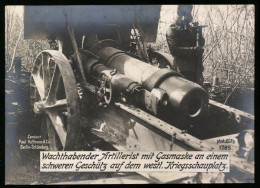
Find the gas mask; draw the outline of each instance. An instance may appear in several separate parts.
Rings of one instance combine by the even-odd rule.
[[[182,28],[186,30],[189,29],[191,21],[192,21],[192,17],[190,16],[186,16],[185,14],[182,16],[178,16],[178,22],[181,27]]]
[[[192,8],[193,8],[192,5],[179,5],[177,10],[177,14],[178,16],[177,21],[178,25],[180,25],[184,30],[189,29],[189,24],[191,23],[192,19],[192,14],[191,16]]]

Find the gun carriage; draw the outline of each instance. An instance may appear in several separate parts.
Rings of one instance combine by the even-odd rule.
[[[25,6],[24,17],[25,28],[24,33],[25,39],[51,39],[59,41],[59,50],[45,50],[38,55],[32,71],[30,97],[31,105],[35,113],[42,117],[42,121],[39,125],[43,133],[50,141],[50,150],[80,150],[85,143],[82,139],[83,131],[88,145],[94,144],[97,139],[105,140],[104,148],[114,150],[150,150],[177,151],[190,150],[213,151],[221,150],[216,142],[218,139],[233,138],[237,144],[233,145],[230,156],[231,172],[240,171],[244,179],[254,177],[254,161],[247,156],[238,156],[236,151],[245,146],[239,145],[236,137],[240,136],[243,141],[248,134],[253,136],[253,132],[246,131],[254,127],[254,116],[209,99],[207,91],[197,84],[187,80],[178,72],[174,70],[173,59],[171,55],[158,51],[152,51],[147,52],[140,42],[155,42],[160,14],[160,6],[154,5],[132,6],[42,6]],[[175,174],[164,173],[164,182],[181,180],[184,176],[195,177],[195,173]],[[142,33],[141,39],[136,36],[136,44],[142,51],[142,56],[137,55],[131,51],[132,40],[131,33]],[[159,173],[140,173],[150,179],[156,179]],[[157,67],[150,63],[155,59],[159,63]]]

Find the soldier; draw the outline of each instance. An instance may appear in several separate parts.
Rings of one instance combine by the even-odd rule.
[[[179,5],[177,12],[178,16],[175,24],[171,24],[167,30],[166,35],[166,39],[171,53],[174,58],[174,63],[177,67],[178,71],[187,79],[191,81],[195,82],[203,86],[203,78],[202,71],[203,73],[202,56],[204,51],[203,47],[205,44],[205,40],[202,35],[202,27],[198,26],[197,22],[193,23],[193,26],[191,25],[192,17],[191,13],[192,9],[192,5]]]

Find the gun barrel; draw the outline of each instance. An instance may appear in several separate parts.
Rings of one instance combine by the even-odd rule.
[[[157,67],[151,65],[130,56],[123,51],[117,49],[112,47],[104,47],[95,52],[101,59],[105,65],[110,68],[115,69],[121,74],[126,76],[132,80],[142,85],[146,90],[151,91],[156,88],[164,90],[167,94],[169,99],[169,103],[170,107],[174,109],[175,112],[178,112],[185,116],[192,118],[196,117],[200,115],[204,108],[208,103],[208,94],[202,87],[197,84],[187,80],[183,78],[183,76],[177,72],[173,71],[169,69],[161,69]]]

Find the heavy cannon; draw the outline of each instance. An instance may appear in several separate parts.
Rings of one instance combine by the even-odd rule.
[[[59,40],[59,51],[47,50],[40,53],[36,59],[31,78],[31,104],[35,113],[43,117],[42,124],[42,132],[50,141],[50,150],[75,150],[81,148],[80,134],[85,131],[93,136],[88,137],[87,143],[99,138],[106,141],[113,149],[124,150],[203,150],[207,151],[220,150],[215,141],[221,136],[235,139],[241,131],[252,129],[254,117],[248,114],[208,99],[208,94],[201,86],[185,79],[179,72],[172,70],[172,57],[161,52],[152,51],[146,59],[145,48],[141,57],[131,53],[131,32],[140,32],[144,33],[141,39],[147,42],[155,42],[160,11],[160,6],[145,5],[141,6],[134,5],[132,6],[56,6],[46,7],[26,6],[24,11],[25,35],[26,39],[32,38],[51,39]],[[248,162],[249,158],[235,156],[238,145],[232,149],[233,155],[231,161],[232,168],[253,176],[253,162]],[[155,57],[161,62],[165,62],[165,68],[152,66],[149,62],[150,57]],[[109,149],[107,144],[104,149]]]

